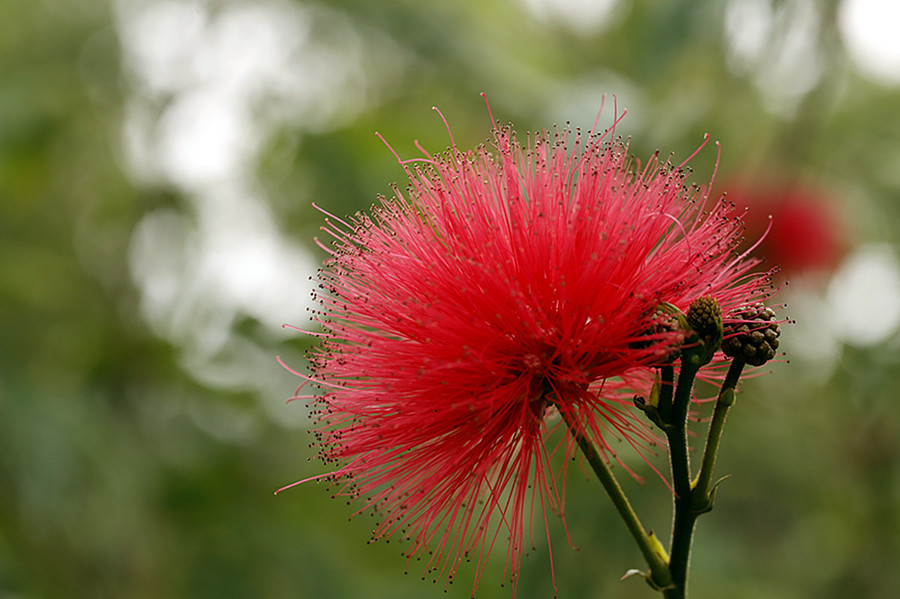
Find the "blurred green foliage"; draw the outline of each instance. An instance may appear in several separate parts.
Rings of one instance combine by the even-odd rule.
[[[137,105],[159,119],[187,87],[151,93],[129,56],[128,16],[149,8],[154,0],[4,0],[0,20],[0,596],[28,598],[439,597],[441,584],[421,583],[417,563],[405,578],[400,540],[368,546],[369,516],[346,520],[354,510],[312,483],[274,497],[273,489],[322,471],[311,457],[303,405],[282,405],[298,381],[275,363],[277,353],[299,369],[307,339],[278,333],[254,311],[239,306],[221,317],[221,343],[201,369],[189,333],[191,318],[162,327],[146,309],[148,292],[135,272],[135,234],[148,215],[174,215],[189,228],[202,226],[201,192],[166,176],[140,176],[126,150],[128,120]],[[799,92],[782,91],[783,79],[766,79],[766,54],[734,59],[725,23],[738,2],[621,0],[602,24],[539,17],[514,0],[443,2],[341,0],[320,5],[272,0],[211,0],[182,4],[209,22],[239,6],[293,8],[310,17],[309,44],[355,45],[375,58],[371,87],[352,99],[357,103],[315,123],[287,118],[267,124],[247,170],[281,235],[323,256],[311,241],[322,217],[309,206],[314,201],[339,215],[365,209],[403,173],[373,132],[378,129],[402,157],[415,155],[414,139],[435,152],[449,145],[447,133],[430,106],[441,107],[461,148],[476,145],[488,137],[489,121],[479,92],[486,92],[494,114],[523,132],[566,123],[590,127],[605,91],[631,111],[621,126],[639,157],[660,148],[684,158],[710,133],[724,145],[718,181],[740,176],[807,179],[830,191],[853,243],[876,241],[895,246],[900,236],[900,89],[868,81],[851,63],[837,29],[841,2],[761,1],[775,19],[763,42],[776,54],[792,16],[811,9],[814,62],[799,62],[786,82],[816,70],[811,83]],[[802,359],[746,384],[724,436],[718,469],[736,474],[722,487],[715,511],[699,521],[691,584],[696,598],[891,597],[900,590],[900,372],[897,331],[873,346],[842,346],[837,368],[822,370]],[[652,597],[637,580],[618,578],[641,560],[594,480],[571,476],[566,516],[577,552],[570,548],[559,519],[550,520],[559,597]],[[649,523],[665,537],[670,512],[665,486],[644,466],[647,484],[622,481]],[[546,544],[536,532],[536,550],[526,559],[518,598],[552,597]],[[479,597],[507,597],[510,589],[498,587],[506,551],[496,550]],[[711,177],[716,151],[708,148],[693,164],[701,184]],[[264,356],[250,379],[230,376],[253,356]],[[468,597],[469,589],[462,574],[448,596]],[[265,97],[253,109],[265,112]]]

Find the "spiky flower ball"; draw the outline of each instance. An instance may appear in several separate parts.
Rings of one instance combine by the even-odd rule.
[[[335,240],[319,278],[321,345],[311,353],[309,379],[322,390],[312,398],[318,446],[339,494],[360,500],[362,509],[380,515],[374,538],[401,537],[409,542],[408,557],[421,558],[435,578],[452,579],[462,562],[475,561],[475,586],[495,544],[508,544],[507,572],[515,588],[525,543],[533,540],[531,517],[536,513],[549,543],[548,511],[563,511],[564,495],[558,487],[577,446],[558,416],[614,460],[611,439],[618,438],[640,451],[652,440],[643,419],[632,410],[631,396],[650,392],[656,363],[684,339],[684,329],[660,326],[656,308],[667,303],[683,312],[699,296],[711,296],[725,311],[761,299],[769,287],[753,261],[734,254],[744,227],[726,203],[711,201],[701,187],[686,187],[687,165],[662,162],[656,154],[644,163],[635,161],[613,132],[539,132],[520,144],[511,128],[494,125],[492,142],[469,152],[452,145],[445,154],[401,162],[409,178],[409,189],[379,203],[371,213],[346,221],[329,214],[327,230]],[[557,442],[544,443],[557,430]]]
[[[740,308],[732,314],[724,326],[724,339],[722,343],[722,350],[725,355],[733,358],[740,357],[748,364],[754,366],[760,366],[773,359],[779,346],[780,326],[774,311],[760,303]]]

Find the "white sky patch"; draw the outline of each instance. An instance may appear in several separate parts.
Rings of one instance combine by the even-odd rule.
[[[272,334],[283,334],[282,323],[305,326],[316,264],[308,250],[281,233],[255,178],[256,161],[267,138],[286,126],[298,131],[326,131],[349,122],[399,80],[407,60],[388,37],[357,27],[336,11],[279,0],[211,4],[197,0],[116,0],[117,26],[132,90],[122,128],[125,167],[137,184],[174,186],[192,203],[191,218],[171,208],[147,214],[134,233],[130,258],[133,279],[141,291],[143,315],[155,332],[182,347],[184,367],[203,383],[228,388],[259,388],[265,384],[258,353],[231,332],[235,322],[247,316],[261,322]]]
[[[861,348],[873,347],[883,343],[896,343],[900,322],[900,260],[894,247],[886,244],[868,244],[857,248],[845,258],[823,289],[814,279],[793,281],[778,297],[788,304],[782,316],[792,319],[792,323],[782,326],[781,348],[790,362],[799,364],[803,367],[791,371],[791,375],[821,384],[831,377],[839,364],[845,344]]]
[[[245,170],[251,167],[260,147],[262,133],[239,98],[209,88],[184,93],[167,109],[157,123],[152,141],[156,146],[155,159],[161,176],[185,189],[200,193],[218,182],[250,176]]]
[[[900,85],[900,0],[844,0],[839,8],[838,25],[848,53],[863,74],[880,83],[892,86]]]
[[[777,4],[770,0],[728,0],[724,21],[729,65],[735,72],[750,76],[766,102],[767,108],[775,114],[790,114],[805,94],[812,90],[823,74],[824,60],[817,34],[822,16],[814,0],[790,0]]]
[[[287,125],[321,133],[350,121],[400,77],[406,59],[387,37],[371,34],[365,38],[342,16],[327,9],[303,7],[280,0],[231,4],[213,14],[203,2],[179,1],[119,0],[119,30],[127,67],[136,89],[129,106],[124,133],[130,166],[138,177],[154,177],[195,193],[226,178],[248,177],[234,170],[251,166],[261,143],[272,130]]]
[[[832,327],[822,325],[832,318],[832,307],[823,294],[818,286],[809,287],[792,283],[778,297],[786,302],[787,307],[781,317],[791,318],[792,322],[782,326],[780,348],[792,363],[799,363],[803,367],[790,370],[792,377],[803,377],[821,383],[828,380],[835,370],[842,353],[843,344]]]
[[[896,332],[900,326],[900,262],[892,246],[871,244],[860,247],[847,258],[833,277],[827,292],[827,300],[830,305],[830,322],[834,323],[834,330],[838,338],[849,344],[857,346],[871,346],[883,342]]]
[[[196,63],[193,57],[197,49],[203,47],[208,18],[202,2],[174,1],[152,2],[124,1],[118,2],[119,14],[118,28],[123,47],[129,59],[127,63],[131,68],[136,79],[152,94],[176,93],[197,80]]]
[[[520,0],[531,15],[544,22],[564,25],[572,30],[587,33],[594,33],[608,26],[620,4],[620,0]]]
[[[221,217],[202,220],[199,229],[188,219],[174,210],[161,210],[151,213],[141,221],[133,237],[130,260],[133,277],[143,292],[142,305],[145,318],[156,333],[208,356],[219,352],[227,342],[231,324],[242,315],[254,317],[274,332],[280,332],[282,323],[301,325],[306,321],[310,290],[308,278],[317,266],[307,251],[276,233],[271,216],[260,203],[246,203],[238,208],[222,212]],[[243,219],[239,227],[232,220]]]

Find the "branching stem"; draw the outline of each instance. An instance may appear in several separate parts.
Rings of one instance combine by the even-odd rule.
[[[685,345],[682,352],[681,367],[674,385],[674,367],[663,367],[659,382],[658,405],[650,404],[655,410],[653,419],[665,432],[668,441],[674,498],[673,521],[669,556],[656,537],[645,529],[603,456],[590,438],[566,410],[560,410],[568,429],[591,466],[637,544],[649,567],[649,572],[644,576],[651,585],[662,593],[665,599],[685,599],[687,595],[687,580],[692,540],[697,518],[712,508],[717,483],[711,483],[718,450],[728,411],[734,402],[736,387],[744,365],[743,359],[734,357],[718,395],[707,437],[699,473],[692,483],[687,428],[687,421],[695,379],[702,365],[709,361],[710,353],[701,345]]]
[[[687,595],[687,578],[693,534],[697,518],[702,514],[712,509],[715,487],[711,482],[715,461],[728,410],[734,402],[735,389],[744,365],[744,361],[737,357],[731,365],[719,393],[710,425],[699,474],[695,482],[690,483],[690,466],[686,430],[687,410],[694,379],[698,371],[689,361],[684,363],[681,370],[675,395],[673,417],[668,435],[672,465],[673,484],[675,489],[673,526],[671,541],[669,568],[673,583],[670,588],[663,590],[664,599],[684,599]]]

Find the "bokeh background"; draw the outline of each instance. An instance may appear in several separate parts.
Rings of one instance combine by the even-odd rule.
[[[715,187],[748,209],[751,234],[775,225],[758,251],[783,267],[785,315],[798,321],[783,334],[788,363],[773,364],[770,375],[747,381],[727,429],[717,471],[735,474],[721,489],[717,508],[700,520],[693,561],[692,596],[742,598],[886,598],[900,595],[900,265],[900,10],[894,0],[487,0],[428,2],[417,0],[3,0],[0,4],[0,598],[386,598],[469,597],[465,574],[451,587],[421,581],[415,562],[406,577],[401,542],[366,544],[373,522],[311,483],[274,497],[274,489],[323,470],[311,457],[306,407],[285,402],[299,381],[275,362],[276,355],[302,371],[307,338],[280,325],[307,326],[312,274],[324,256],[313,243],[322,219],[312,201],[340,215],[366,208],[403,173],[374,132],[379,131],[403,157],[416,154],[414,140],[435,151],[449,142],[433,104],[448,117],[460,147],[474,146],[488,137],[489,121],[480,93],[486,92],[495,115],[524,132],[558,125],[590,126],[606,93],[630,112],[620,127],[639,157],[660,149],[683,160],[709,132],[723,147]],[[618,578],[642,560],[591,477],[570,476],[567,511],[574,551],[558,519],[552,518],[557,587],[561,598],[655,597],[640,580]],[[667,537],[670,509],[666,488],[643,466],[647,484],[622,480],[649,525]],[[525,560],[518,598],[551,598],[546,543]],[[478,597],[509,597],[499,583],[506,551],[496,551]],[[693,162],[695,183],[708,183],[717,158],[711,145]]]

